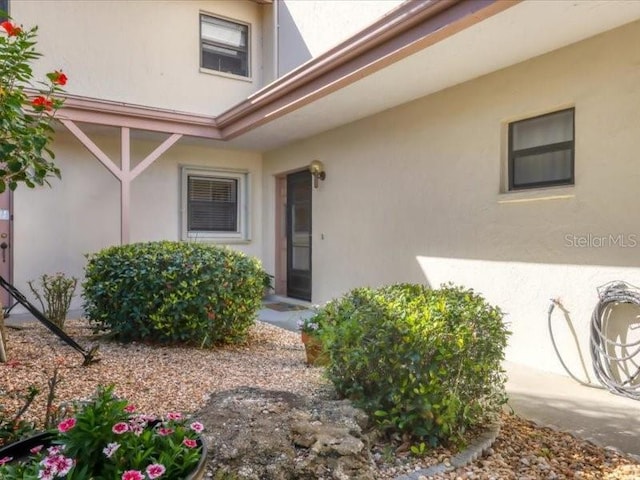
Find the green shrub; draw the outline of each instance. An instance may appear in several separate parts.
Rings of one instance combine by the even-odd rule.
[[[162,241],[111,247],[88,257],[83,293],[87,318],[99,329],[110,331],[123,341],[139,340],[166,343],[181,343],[206,346],[224,343],[238,343],[244,340],[249,329],[253,324],[262,299],[264,273],[258,260],[227,248],[203,244]]]
[[[400,284],[377,289],[359,288],[327,304],[317,313],[323,343],[331,358],[327,373],[340,395],[349,398],[370,414],[384,431],[407,433],[415,440],[425,441],[432,445],[443,442],[459,443],[468,428],[485,422],[497,414],[506,400],[504,388],[505,377],[501,365],[509,332],[503,324],[501,311],[470,290],[446,285],[438,290],[432,290],[420,285]]]
[[[40,290],[34,279],[27,282],[29,287],[41,306],[43,311],[49,320],[62,329],[63,329],[74,293],[77,285],[78,279],[74,277],[66,277],[64,273],[59,272],[53,275],[44,274],[40,278]]]

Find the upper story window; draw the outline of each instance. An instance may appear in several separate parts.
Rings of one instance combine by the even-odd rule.
[[[250,77],[249,62],[249,26],[244,24],[208,15],[200,14],[201,49],[201,68],[222,72],[245,77]]]
[[[574,131],[574,119],[575,109],[571,108],[515,122],[509,124],[509,149],[508,162],[509,190],[513,190],[560,185],[574,185],[574,156],[575,152]]]

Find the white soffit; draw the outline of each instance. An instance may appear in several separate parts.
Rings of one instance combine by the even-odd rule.
[[[449,38],[389,66],[346,87],[253,130],[229,142],[232,146],[266,151],[371,115],[418,98],[557,49],[631,22],[640,18],[640,0],[526,0]]]

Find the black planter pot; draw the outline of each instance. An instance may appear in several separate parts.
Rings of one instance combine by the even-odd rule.
[[[8,445],[0,449],[0,458],[11,457],[13,462],[24,460],[31,455],[30,450],[36,446],[43,445],[46,447],[50,446],[55,438],[55,434],[44,432],[32,436],[14,443]],[[206,470],[206,464],[207,450],[206,445],[199,437],[197,441],[201,449],[201,457],[198,463],[190,474],[184,480],[199,480],[203,478]]]
[[[30,450],[39,445],[49,446],[55,437],[53,434],[45,432],[44,433],[40,433],[14,443],[7,445],[0,449],[0,458],[11,457],[13,462],[23,460],[31,455]]]

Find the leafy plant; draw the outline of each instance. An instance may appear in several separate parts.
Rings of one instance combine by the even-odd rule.
[[[30,408],[40,392],[34,385],[30,385],[26,392],[17,392],[23,403],[16,413],[10,416],[6,415],[3,410],[2,403],[0,403],[0,447],[7,444],[17,441],[30,435],[36,431],[36,423],[33,421],[28,421],[23,418]],[[48,390],[44,420],[44,424],[45,428],[50,428],[57,419],[57,413],[60,412],[54,404],[56,393],[56,389],[61,380],[58,374],[58,368],[56,367],[47,382],[48,386]],[[6,394],[0,391],[0,398]]]
[[[265,272],[264,273],[263,280],[264,296],[268,295],[270,293],[274,290],[274,276]]]
[[[336,321],[336,313],[335,308],[336,302],[329,302],[322,307],[314,306],[315,313],[312,316],[298,320],[297,325],[298,328],[301,332],[320,337],[320,333],[323,327],[327,323]]]
[[[99,387],[92,401],[77,407],[79,413],[60,422],[47,445],[38,445],[31,450],[32,456],[23,461],[6,460],[6,464],[0,467],[0,478],[8,480],[65,478],[69,480],[105,480],[126,479],[137,480],[163,478],[178,479],[186,477],[198,463],[201,455],[201,445],[197,437],[204,427],[198,422],[190,422],[178,412],[170,412],[163,419],[135,413],[135,407],[124,400],[118,399],[113,393],[113,387]]]
[[[411,445],[410,450],[413,455],[418,457],[422,457],[425,456],[428,450],[427,446],[424,442],[420,442],[414,445]]]
[[[228,248],[204,244],[162,241],[111,247],[89,257],[84,285],[85,313],[97,329],[112,331],[122,341],[141,340],[166,343],[182,343],[204,346],[243,342],[249,329],[253,325],[262,301],[264,272],[258,260]]]
[[[64,325],[73,295],[77,286],[78,279],[74,277],[67,278],[64,273],[57,273],[53,275],[44,274],[40,278],[40,291],[34,279],[27,282],[33,294],[35,295],[48,319],[63,329]]]
[[[7,416],[0,405],[0,446],[11,443],[18,440],[35,431],[35,424],[31,421],[27,421],[23,419],[24,415],[31,406],[33,402],[39,393],[39,390],[34,386],[30,386],[27,392],[21,395],[23,403],[21,408],[13,415]]]
[[[379,427],[388,433],[398,432],[408,434],[415,440],[432,446],[442,442],[460,442],[468,428],[481,423],[496,415],[506,400],[504,388],[505,377],[501,366],[508,335],[501,311],[470,290],[452,286],[432,290],[420,285],[400,284],[377,289],[359,288],[326,305],[318,314],[327,317],[320,330],[324,346],[331,358],[327,373],[340,395],[351,399],[373,417]]]
[[[46,146],[53,140],[53,130],[51,123],[56,112],[63,104],[63,100],[55,96],[67,82],[67,77],[62,71],[55,71],[47,74],[47,82],[38,82],[42,88],[34,88],[32,82],[33,72],[30,64],[41,56],[35,49],[37,32],[37,27],[26,30],[7,20],[0,24],[0,114],[0,193],[6,189],[15,190],[20,182],[30,188],[48,183],[47,178],[54,175],[60,178],[60,171],[52,162],[55,153]]]
[[[302,332],[311,335],[319,335],[319,330],[320,328],[319,317],[316,315],[308,318],[299,319],[297,323],[298,329]]]

